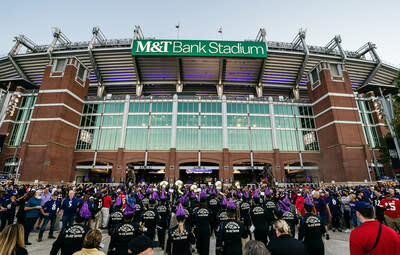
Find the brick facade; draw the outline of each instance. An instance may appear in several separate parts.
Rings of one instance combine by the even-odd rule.
[[[77,71],[80,63],[74,58],[68,58],[64,72],[60,73],[53,72],[55,61],[51,60],[45,71],[25,142],[17,149],[17,157],[22,159],[20,170],[21,176],[19,180],[23,182],[32,182],[36,180],[47,183],[70,182],[75,181],[76,171],[76,166],[83,162],[93,162],[95,157],[97,162],[107,162],[112,165],[111,176],[113,182],[125,182],[127,165],[134,162],[144,162],[146,158],[146,151],[125,151],[122,147],[115,151],[98,151],[95,156],[95,151],[74,151],[85,96],[88,92],[89,80],[81,81],[77,77]],[[329,70],[329,63],[321,62],[317,67],[319,78],[316,84],[308,84],[309,97],[314,104],[313,108],[318,135],[320,151],[302,153],[302,161],[319,166],[319,181],[329,182],[362,181],[369,179],[366,163],[372,160],[371,150],[365,140],[360,120],[348,73],[341,64],[342,77],[332,77]],[[198,161],[198,151],[177,151],[173,148],[168,151],[150,151],[147,155],[147,162],[156,162],[165,166],[165,177],[168,181],[173,182],[180,177],[179,168],[181,164]],[[219,168],[219,178],[226,182],[232,181],[234,165],[240,162],[250,162],[250,152],[230,151],[225,148],[221,151],[207,152],[201,152],[201,161],[217,164]],[[285,166],[299,163],[299,152],[281,152],[278,148],[268,152],[254,152],[253,161],[257,163],[266,163],[270,165],[276,181],[281,182],[285,177]],[[14,117],[7,117],[0,130],[0,134],[9,134],[12,129]],[[5,146],[0,158],[0,163],[4,164],[5,160],[13,156],[16,147],[9,147]],[[388,132],[382,124],[378,129],[380,136]],[[375,116],[377,123],[384,123]],[[4,143],[8,144],[9,135]]]

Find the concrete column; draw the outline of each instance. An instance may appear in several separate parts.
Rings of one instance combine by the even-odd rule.
[[[274,112],[273,102],[273,98],[271,97],[268,98],[269,104],[269,111],[270,115],[271,127],[272,141],[273,149],[278,149],[277,141],[276,128]]]
[[[228,148],[228,140],[227,123],[227,108],[226,95],[222,96],[222,108],[221,106],[222,112],[222,119],[223,137],[223,148],[226,149]]]
[[[126,95],[124,105],[124,110],[122,123],[122,127],[120,141],[120,148],[124,148],[125,147],[126,131],[127,124],[128,120],[129,108],[130,100],[130,96],[128,95]]]
[[[177,94],[174,94],[173,98],[172,113],[172,118],[171,135],[171,148],[176,148],[176,137],[177,121],[178,103],[178,98]]]

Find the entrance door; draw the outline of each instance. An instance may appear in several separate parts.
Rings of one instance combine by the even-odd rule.
[[[196,163],[191,163],[181,164],[179,170],[180,168],[179,174],[180,172],[180,181],[181,179],[184,183],[193,184],[191,183],[204,184],[208,184],[209,182],[214,183],[219,179],[219,167],[217,164],[213,163],[202,162],[203,165],[199,167]]]
[[[272,178],[273,178],[270,164],[268,164],[260,162],[254,162],[252,167],[250,162],[242,162],[244,163],[239,163],[234,165],[233,167],[234,181],[239,181],[242,185],[245,184],[249,184],[263,182],[272,183]]]
[[[165,165],[161,163],[151,162],[147,162],[147,165],[144,164],[144,162],[136,162],[132,163],[128,163],[127,168],[127,178],[128,182],[138,183],[141,182],[152,183],[156,184],[164,180],[165,178]]]

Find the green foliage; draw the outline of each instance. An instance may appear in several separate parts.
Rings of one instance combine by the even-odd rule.
[[[388,147],[385,138],[387,137],[391,137],[390,133],[388,133],[385,137],[381,138],[380,139],[380,146],[377,147],[378,150],[379,148],[380,155],[378,161],[379,162],[383,164],[388,163],[389,163],[391,159],[390,156],[388,149]]]

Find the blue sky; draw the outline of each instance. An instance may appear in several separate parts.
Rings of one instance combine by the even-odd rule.
[[[38,44],[48,44],[52,41],[51,28],[57,26],[73,41],[90,41],[92,27],[99,25],[106,37],[112,39],[133,37],[134,25],[141,25],[145,37],[150,37],[176,39],[175,25],[180,21],[180,39],[219,39],[218,28],[223,26],[223,40],[235,40],[254,39],[260,27],[264,27],[267,32],[267,40],[291,42],[300,28],[307,28],[307,44],[323,46],[335,36],[340,33],[345,50],[356,50],[368,41],[376,43],[378,53],[383,60],[400,66],[400,21],[399,17],[400,1],[396,0],[377,1],[367,0],[338,0],[334,1],[316,0],[286,0],[282,1],[240,0],[153,0],[131,1],[76,0],[60,1],[22,0],[18,1],[2,0],[0,4],[2,12],[0,16],[0,55],[7,54],[13,44],[13,37],[19,34],[25,34]]]

